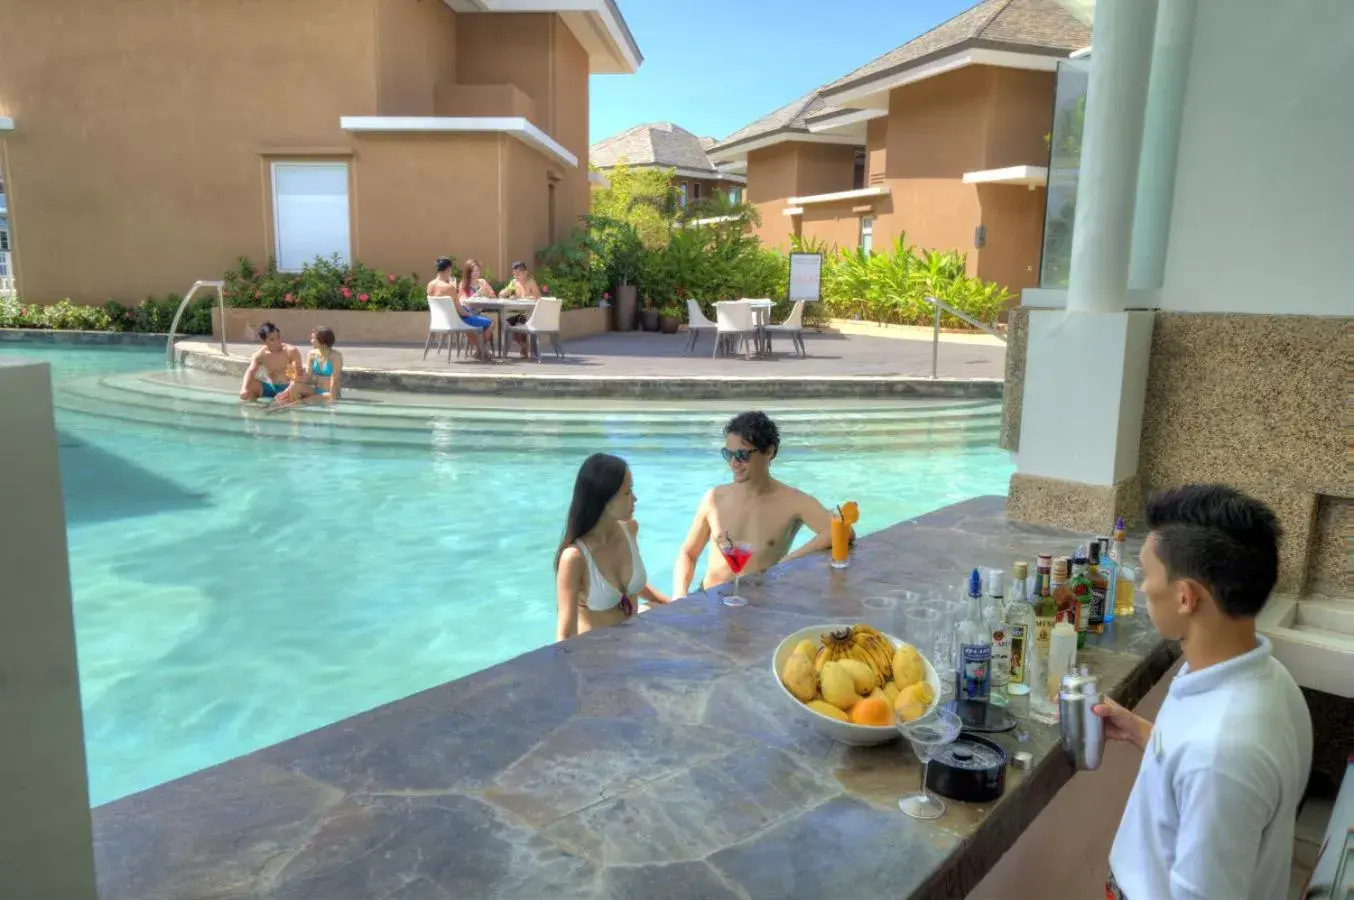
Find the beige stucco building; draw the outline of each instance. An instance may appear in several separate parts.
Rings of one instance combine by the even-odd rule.
[[[623,164],[631,168],[672,170],[671,182],[681,205],[720,196],[734,202],[741,200],[746,180],[743,175],[722,170],[709,159],[707,152],[715,142],[713,138],[699,136],[671,122],[639,124],[593,144],[589,151],[590,165],[604,177],[618,165]]]
[[[1037,285],[1051,123],[1057,62],[1090,42],[1089,28],[1054,0],[985,0],[965,12],[849,74],[730,135],[710,150],[712,160],[747,174],[749,199],[759,209],[763,242],[784,247],[794,235],[845,248],[882,248],[901,235],[918,248],[966,252],[970,273],[1016,290]]]
[[[495,275],[561,236],[588,207],[589,74],[634,72],[641,55],[614,0],[244,0],[234,3],[147,0],[131,4],[84,4],[77,16],[41,0],[15,0],[6,6],[6,51],[0,58],[0,147],[17,292],[30,299],[93,302],[183,291],[196,279],[219,277],[240,255],[293,270],[314,256],[335,254],[394,272],[428,274],[435,256],[479,257]]]

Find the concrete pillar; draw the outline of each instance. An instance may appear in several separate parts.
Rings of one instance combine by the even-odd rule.
[[[1127,293],[1133,216],[1157,5],[1157,0],[1097,0],[1071,256],[1067,309],[1071,312],[1116,312],[1124,310]]]
[[[1129,288],[1151,290],[1162,286],[1172,210],[1176,168],[1196,15],[1196,0],[1159,0],[1151,72],[1146,104],[1132,236]]]
[[[0,357],[0,528],[0,658],[0,897],[96,900],[89,803],[64,514],[48,365]]]

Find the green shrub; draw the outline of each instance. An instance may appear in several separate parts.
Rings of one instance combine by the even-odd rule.
[[[181,297],[171,294],[163,298],[150,297],[131,307],[111,299],[101,307],[74,304],[68,299],[52,304],[27,303],[17,298],[0,298],[0,327],[19,328],[155,333],[166,333],[181,302]],[[179,334],[210,334],[212,297],[198,298],[185,312],[178,329]]]
[[[270,260],[266,269],[259,271],[248,259],[240,257],[235,268],[224,273],[226,306],[237,307],[283,309],[294,308],[324,310],[376,310],[409,311],[426,310],[426,287],[415,275],[405,276],[382,272],[357,262],[342,264],[336,256],[327,260],[319,258],[308,264],[298,273],[279,272],[275,260]]]

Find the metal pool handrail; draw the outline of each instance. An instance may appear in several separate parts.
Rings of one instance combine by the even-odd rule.
[[[181,317],[199,289],[203,288],[214,289],[217,295],[220,320],[220,343],[222,355],[227,355],[226,336],[226,322],[223,289],[224,281],[216,281],[198,280],[193,285],[182,301],[176,312],[171,324],[167,341],[166,354],[166,361],[172,365],[176,362],[173,351],[176,333]]]
[[[938,375],[938,352],[940,328],[942,311],[947,312],[1000,340],[1004,344],[1008,343],[1006,338],[991,326],[977,320],[947,303],[931,296],[924,296],[924,300],[933,305],[935,310],[933,334],[932,367],[931,379],[936,379]]]

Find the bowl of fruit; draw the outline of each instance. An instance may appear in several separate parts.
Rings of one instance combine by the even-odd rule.
[[[787,698],[812,726],[838,742],[861,746],[879,744],[898,737],[896,716],[910,722],[934,710],[940,696],[940,683],[933,665],[915,647],[864,624],[827,624],[802,629],[787,636],[777,647],[772,658],[772,673]]]

